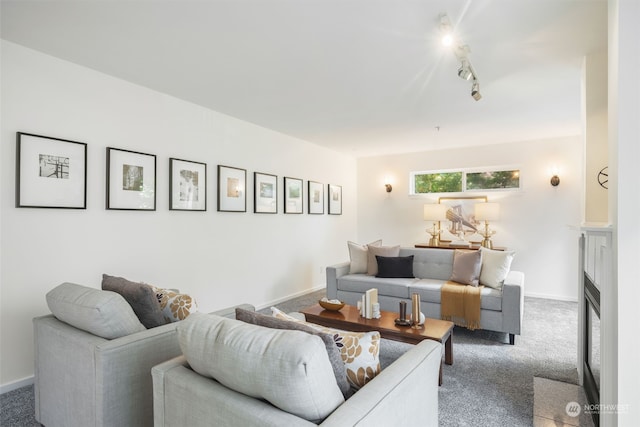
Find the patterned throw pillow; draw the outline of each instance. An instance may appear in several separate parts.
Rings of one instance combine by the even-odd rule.
[[[348,382],[355,388],[359,389],[376,376],[381,370],[379,358],[380,337],[380,333],[376,331],[370,332],[351,332],[330,328],[315,324],[302,321],[294,317],[290,316],[276,308],[272,306],[271,310],[274,317],[287,320],[303,323],[319,331],[333,335],[334,341],[340,350],[342,359],[345,364]]]
[[[160,305],[164,318],[169,322],[174,322],[183,320],[191,314],[198,311],[197,305],[194,299],[190,296],[186,294],[181,294],[169,289],[163,289],[151,286],[154,290],[157,299]]]

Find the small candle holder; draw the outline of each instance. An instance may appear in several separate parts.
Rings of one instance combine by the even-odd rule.
[[[411,329],[423,329],[423,324],[420,323],[420,313],[421,315],[420,306],[420,297],[418,293],[412,293],[412,306]]]

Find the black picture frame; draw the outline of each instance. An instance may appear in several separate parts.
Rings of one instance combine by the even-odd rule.
[[[308,206],[308,214],[317,215],[324,215],[324,185],[321,183],[313,181],[308,181],[308,190],[307,194]]]
[[[207,167],[206,163],[192,161],[174,158],[169,158],[169,210],[186,211],[207,211]]]
[[[16,132],[16,197],[15,204],[16,208],[86,209],[87,203],[87,143],[22,132]]]
[[[246,170],[240,168],[221,165],[218,165],[217,170],[218,185],[217,192],[217,210],[220,212],[246,212]]]
[[[342,186],[332,184],[328,184],[328,215],[342,215]]]
[[[289,177],[284,177],[284,214],[303,214],[303,202],[304,194],[303,187],[303,180],[301,179]]]
[[[277,175],[275,175],[258,172],[254,172],[254,213],[277,214],[278,210],[277,206],[278,200]]]
[[[111,147],[106,147],[106,210],[115,210],[156,211],[156,155]]]

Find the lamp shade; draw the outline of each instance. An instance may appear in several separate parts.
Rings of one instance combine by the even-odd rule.
[[[425,221],[443,221],[447,219],[446,215],[448,208],[446,205],[441,204],[437,204],[425,204],[424,207],[423,216]]]
[[[499,219],[500,207],[498,203],[481,203],[475,204],[474,208],[475,212],[475,219],[479,221],[494,221]]]

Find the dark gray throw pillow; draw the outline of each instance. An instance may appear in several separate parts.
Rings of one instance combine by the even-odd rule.
[[[132,282],[124,278],[111,276],[103,274],[102,285],[103,290],[116,292],[124,297],[129,304],[140,321],[147,329],[163,325],[167,323],[164,317],[159,303],[152,287],[147,284]]]
[[[413,262],[414,256],[412,255],[404,257],[385,257],[376,255],[378,266],[378,272],[375,277],[384,278],[414,278],[413,267]]]
[[[345,365],[341,356],[340,350],[336,345],[332,335],[318,331],[304,324],[293,321],[284,320],[252,311],[236,308],[236,319],[244,322],[274,329],[296,330],[319,336],[323,341],[336,378],[337,383],[344,397],[348,399],[350,392],[350,386],[347,377]]]

